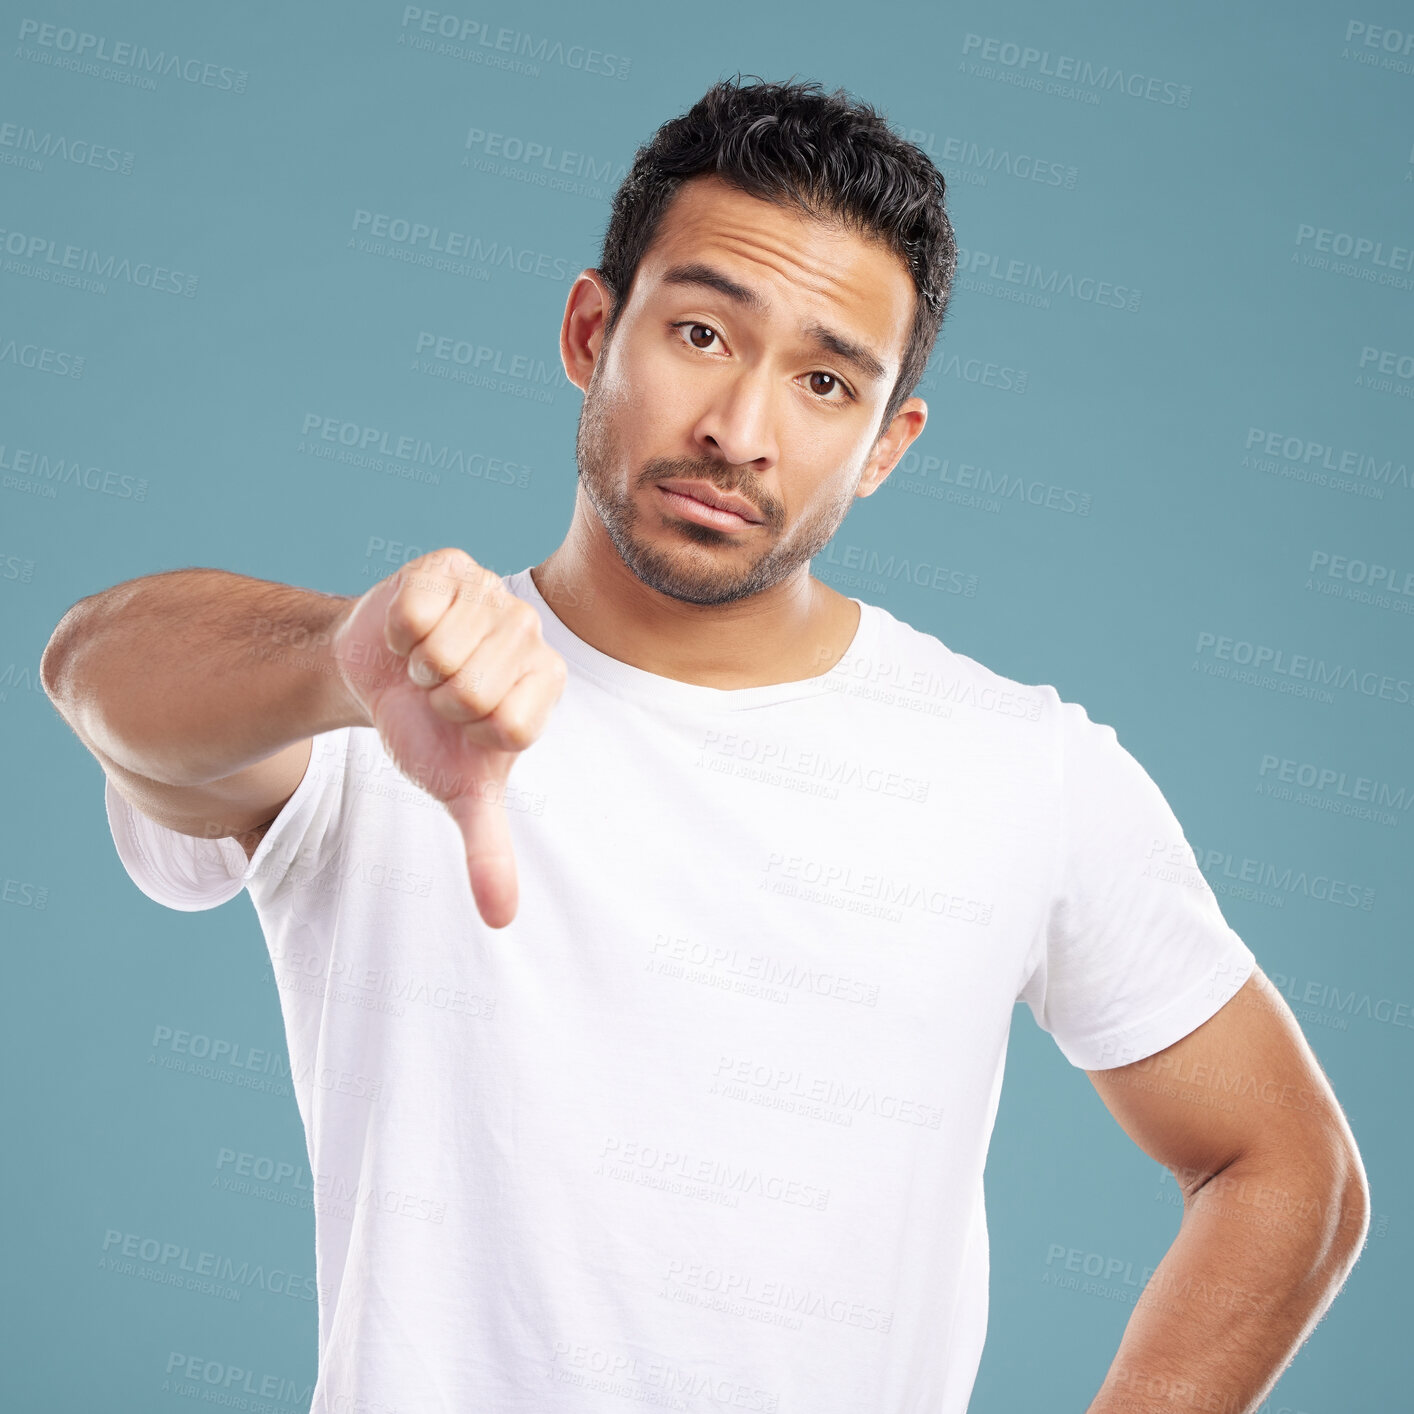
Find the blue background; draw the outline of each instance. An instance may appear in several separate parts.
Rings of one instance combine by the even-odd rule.
[[[266,1200],[222,1189],[222,1151],[305,1165],[294,1100],[160,1068],[162,1026],[284,1053],[278,1000],[250,900],[191,916],[151,904],[122,873],[102,812],[102,773],[39,689],[38,661],[55,623],[77,598],[158,569],[203,566],[356,594],[414,554],[454,542],[502,574],[540,561],[568,526],[578,394],[558,368],[557,333],[571,279],[596,261],[614,184],[652,130],[732,72],[844,85],[931,152],[945,173],[964,265],[927,381],[928,428],[877,496],[856,504],[814,571],[1012,678],[1052,684],[1116,731],[1169,797],[1231,922],[1289,997],[1351,1120],[1373,1185],[1372,1236],[1344,1292],[1263,1408],[1316,1414],[1397,1408],[1408,1391],[1404,1299],[1411,1256],[1409,835],[1414,496],[1407,471],[1414,376],[1414,13],[1408,5],[1293,4],[1262,21],[1211,1],[1183,7],[1001,5],[513,4],[446,12],[512,39],[448,54],[394,3],[203,6],[126,3],[6,7],[0,56],[0,714],[5,744],[0,853],[8,1084],[4,1404],[22,1410],[188,1410],[170,1371],[188,1356],[272,1382],[276,1411],[305,1409],[314,1377],[315,1305],[253,1286],[234,1304],[102,1269],[104,1233],[120,1230],[312,1277],[313,1211],[294,1180]],[[1021,1008],[987,1175],[993,1263],[990,1331],[972,1410],[1083,1410],[1112,1358],[1137,1284],[1113,1275],[1104,1294],[1056,1284],[1065,1262],[1137,1273],[1156,1264],[1178,1226],[1177,1193]],[[440,469],[360,465],[339,439],[384,436],[449,451]],[[442,336],[529,371],[469,385],[426,346]],[[162,75],[75,52],[79,32],[179,57]],[[479,244],[460,269],[440,268],[417,224]],[[1336,878],[1359,906],[1319,899],[1293,879]],[[555,189],[532,142],[577,174]],[[1360,809],[1355,779],[1384,783],[1383,803]],[[1335,775],[1306,793],[1289,776]]]

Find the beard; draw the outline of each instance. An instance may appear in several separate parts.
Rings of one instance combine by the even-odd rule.
[[[581,408],[576,437],[577,474],[579,482],[626,567],[646,586],[674,600],[701,605],[721,605],[756,595],[789,578],[826,546],[843,520],[855,495],[846,485],[836,499],[788,529],[783,506],[752,483],[750,474],[737,474],[722,460],[706,458],[653,458],[621,485],[622,459],[614,425],[614,404],[601,387],[602,358],[594,369]],[[685,520],[673,520],[651,537],[644,533],[636,495],[660,480],[675,477],[701,478],[722,492],[736,492],[752,503],[764,519],[756,531],[727,531]]]

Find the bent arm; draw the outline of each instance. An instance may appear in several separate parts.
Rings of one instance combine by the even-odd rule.
[[[1108,1107],[1135,1143],[1173,1172],[1185,1197],[1180,1230],[1135,1306],[1115,1359],[1088,1414],[1158,1414],[1198,1408],[1240,1414],[1255,1410],[1332,1302],[1360,1253],[1368,1227],[1369,1197],[1363,1165],[1343,1113],[1287,1005],[1259,970],[1213,1018],[1171,1047],[1139,1063],[1087,1073]]]

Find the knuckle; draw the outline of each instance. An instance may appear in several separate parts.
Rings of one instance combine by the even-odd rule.
[[[489,715],[494,704],[487,702],[480,690],[465,688],[459,674],[454,678],[447,680],[430,693],[429,700],[441,716],[460,725],[468,725],[484,721]]]
[[[386,630],[389,636],[415,640],[421,638],[430,630],[434,617],[431,606],[424,600],[400,594],[389,603],[386,618]]]
[[[496,704],[489,693],[485,675],[481,670],[464,664],[460,669],[449,673],[443,686],[448,689],[443,695],[449,697],[456,705],[456,709],[463,719],[469,721],[479,721],[490,713]]]
[[[495,572],[468,559],[464,568],[459,570],[456,579],[456,596],[466,603],[479,607],[490,605],[495,606],[506,593],[500,577]]]
[[[534,741],[538,733],[534,721],[526,715],[523,709],[513,709],[503,714],[498,713],[495,719],[497,729],[506,749],[517,751],[522,751]]]
[[[495,706],[484,691],[479,683],[473,687],[464,687],[459,683],[455,698],[464,720],[471,722],[480,722],[490,716]]]
[[[409,565],[397,571],[393,579],[394,595],[390,605],[390,612],[414,613],[424,618],[433,611],[433,602],[442,600],[445,595],[445,581],[429,567]]]
[[[408,585],[434,593],[441,598],[453,598],[461,585],[482,570],[463,549],[455,547],[445,547],[424,554],[409,561],[397,572],[399,585]]]
[[[430,567],[436,568],[450,577],[464,576],[478,567],[476,563],[468,553],[459,547],[451,546],[435,550],[420,558],[429,562]]]
[[[459,698],[451,696],[440,690],[429,692],[426,701],[433,711],[444,720],[457,726],[466,725],[474,719],[469,717]]]
[[[432,640],[426,640],[415,647],[409,655],[409,670],[415,681],[425,686],[435,686],[452,676],[453,667],[441,645]]]
[[[521,635],[529,637],[539,637],[541,627],[538,612],[526,601],[512,596],[504,607],[503,611],[512,628]]]

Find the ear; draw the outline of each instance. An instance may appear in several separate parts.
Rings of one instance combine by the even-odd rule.
[[[596,269],[584,269],[576,279],[568,295],[560,336],[560,351],[566,375],[581,391],[587,390],[601,347],[604,328],[613,301],[609,288]]]
[[[855,493],[856,497],[864,497],[872,494],[885,479],[914,440],[921,434],[927,419],[927,405],[920,397],[910,397],[902,405],[878,440],[865,466]]]

